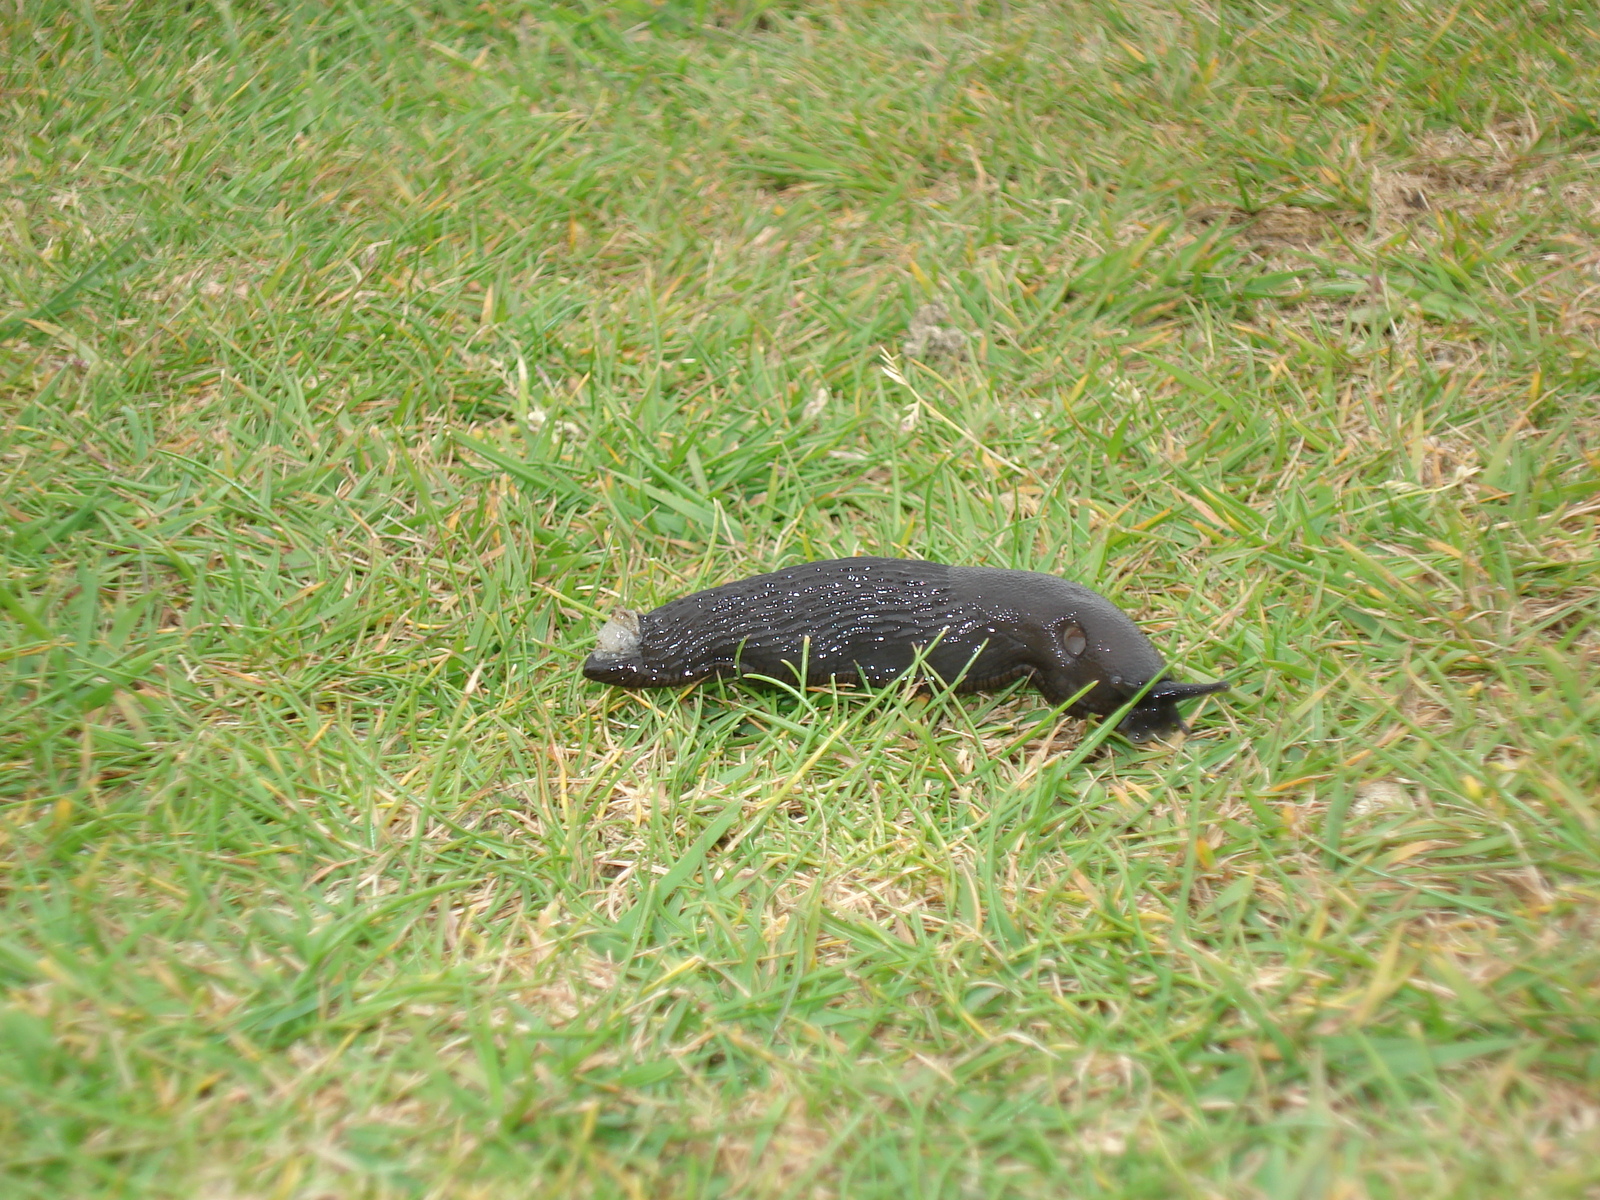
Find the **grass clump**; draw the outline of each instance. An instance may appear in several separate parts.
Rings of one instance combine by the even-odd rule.
[[[0,234],[0,904],[0,1171],[16,1196],[1580,1196],[1600,1185],[1597,622],[1600,36],[1583,4],[1165,4],[363,4],[36,4],[5,18],[4,226]],[[577,677],[602,613],[807,559],[860,552],[1059,571],[1110,593],[1192,677],[1232,676],[1181,749],[1138,752],[1051,716],[1032,692],[968,698],[718,689],[627,696]],[[934,304],[947,354],[907,337]]]

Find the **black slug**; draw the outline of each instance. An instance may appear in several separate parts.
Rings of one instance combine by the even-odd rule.
[[[685,685],[709,678],[748,675],[794,680],[804,663],[805,683],[888,683],[908,670],[924,650],[923,671],[963,692],[990,689],[1027,677],[1053,705],[1063,703],[1086,687],[1093,686],[1069,711],[1075,715],[1111,714],[1155,681],[1118,728],[1134,742],[1186,729],[1177,708],[1178,701],[1226,689],[1227,682],[1181,683],[1166,679],[1164,660],[1144,634],[1110,601],[1080,584],[1047,574],[876,557],[860,557],[803,564],[692,594],[642,614],[619,608],[603,628],[582,672],[590,680],[632,688]]]

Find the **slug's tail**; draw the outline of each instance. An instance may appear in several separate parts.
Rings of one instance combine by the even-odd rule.
[[[615,610],[599,632],[595,649],[583,666],[583,675],[592,681],[627,686],[639,686],[642,667],[640,622],[637,612],[620,608]]]

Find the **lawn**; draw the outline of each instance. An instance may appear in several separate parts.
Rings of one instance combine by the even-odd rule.
[[[397,1198],[1595,1197],[1600,1173],[1600,21],[1578,0],[689,2],[19,0],[0,20],[0,1183],[5,1197]],[[1020,689],[985,695],[728,686],[628,694],[578,674],[605,614],[798,562],[859,553],[1045,570],[1090,583],[1135,616],[1184,678],[1229,677],[1234,689],[1191,706],[1187,741],[1139,748]]]

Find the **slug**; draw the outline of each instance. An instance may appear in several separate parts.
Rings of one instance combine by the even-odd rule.
[[[644,613],[615,609],[583,667],[585,678],[628,688],[680,686],[711,678],[753,675],[785,680],[803,675],[808,686],[829,682],[883,685],[906,673],[923,651],[922,672],[960,692],[993,689],[1025,677],[1054,705],[1090,688],[1068,711],[1075,716],[1110,715],[1154,683],[1118,726],[1135,743],[1186,730],[1176,705],[1182,700],[1227,689],[1227,682],[1181,683],[1165,678],[1165,662],[1149,640],[1124,613],[1104,597],[1080,584],[1043,573],[875,557],[859,557],[808,563],[701,591]]]

